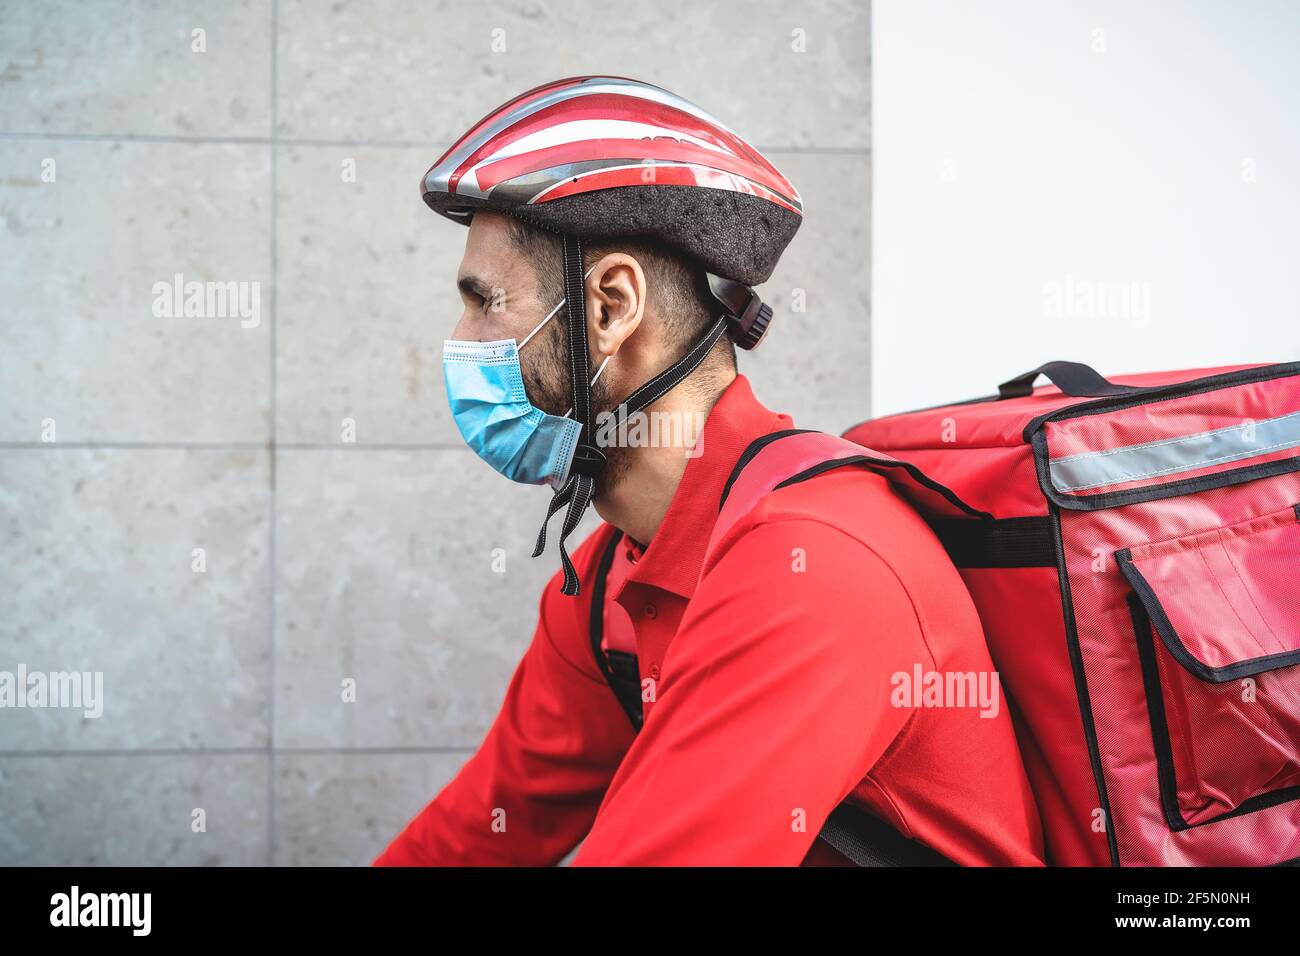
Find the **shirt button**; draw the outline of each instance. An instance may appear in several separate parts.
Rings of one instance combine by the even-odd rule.
[[[657,681],[660,677],[660,668],[657,663],[650,666],[650,675],[652,679]]]
[[[626,557],[629,563],[635,564],[637,561],[637,556],[633,549],[629,548],[626,551]]]
[[[644,613],[647,618],[654,619],[657,617],[657,607],[652,603],[645,605]]]

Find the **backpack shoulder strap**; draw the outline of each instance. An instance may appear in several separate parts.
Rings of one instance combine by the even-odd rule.
[[[708,545],[705,561],[723,535],[768,492],[808,479],[829,470],[850,465],[868,466],[887,476],[913,502],[947,517],[992,517],[968,506],[948,489],[934,482],[912,465],[868,449],[848,440],[817,431],[793,429],[763,435],[744,450],[726,483],[719,505],[720,513]],[[847,800],[832,810],[817,837],[834,851],[858,866],[952,866],[952,862],[927,846],[907,838],[880,819]],[[601,649],[605,580],[621,536],[617,531],[611,535],[597,569],[590,620],[590,640],[596,661],[637,732],[641,725],[640,689],[634,656],[624,661]]]
[[[967,505],[949,490],[912,466],[842,438],[817,431],[792,429],[764,435],[746,447],[727,481],[719,505],[719,517],[710,538],[703,566],[722,537],[769,492],[851,464],[868,467],[885,475],[910,500],[946,516],[992,517]],[[832,811],[817,837],[857,866],[935,866],[954,865],[950,860],[928,846],[907,838],[874,815],[846,800]]]
[[[724,487],[719,506],[719,516],[710,538],[705,560],[725,534],[770,491],[806,480],[829,470],[850,465],[867,467],[883,475],[915,506],[929,518],[966,518],[991,519],[993,515],[970,506],[949,489],[930,478],[914,465],[862,446],[848,439],[813,430],[791,429],[769,433],[753,441],[740,456]]]

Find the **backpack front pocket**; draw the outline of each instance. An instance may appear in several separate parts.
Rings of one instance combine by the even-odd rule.
[[[1129,596],[1158,766],[1161,801],[1170,827],[1181,830],[1300,797],[1300,505],[1190,536],[1123,549],[1115,554],[1118,564],[1134,592]]]

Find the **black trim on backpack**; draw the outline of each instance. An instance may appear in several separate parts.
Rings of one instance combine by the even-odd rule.
[[[1150,639],[1150,625],[1137,594],[1129,593],[1127,600],[1135,633],[1150,725],[1156,758],[1158,783],[1162,809],[1167,823],[1174,832],[1189,828],[1176,803],[1176,787],[1170,742],[1153,645]]]
[[[832,810],[817,837],[839,854],[861,867],[924,867],[957,866],[954,862],[923,843],[906,837],[887,823],[857,805],[843,801]]]
[[[723,489],[719,503],[719,512],[728,497],[733,485],[743,470],[763,448],[775,441],[796,434],[810,433],[813,429],[787,429],[766,434],[751,442],[742,452],[728,477]]]
[[[1157,775],[1162,809],[1167,823],[1172,831],[1177,832],[1204,826],[1300,799],[1300,786],[1293,786],[1259,794],[1244,801],[1232,810],[1190,825],[1183,816],[1177,801],[1177,787],[1172,750],[1157,662],[1152,623],[1143,600],[1133,591],[1126,596],[1134,628],[1157,766]],[[1276,865],[1293,864],[1300,858],[1296,858]]]
[[[1130,547],[1115,552],[1117,565],[1145,608],[1145,615],[1176,662],[1202,681],[1219,684],[1294,665],[1300,662],[1300,649],[1265,655],[1218,667],[1210,667],[1192,655],[1174,629],[1157,595],[1132,560]]]
[[[956,508],[976,519],[985,520],[992,520],[992,514],[974,508],[966,503],[947,487],[930,478],[916,466],[909,462],[876,458],[869,455],[852,455],[844,458],[832,459],[813,466],[779,483],[773,490],[801,482],[829,470],[850,464],[864,463],[874,468],[900,468],[920,485],[939,495]]]
[[[1292,374],[1300,374],[1300,362],[1274,364],[1160,386],[1131,386],[1144,391],[1123,396],[1111,396],[1067,406],[1034,418],[1027,424],[1022,433],[1023,440],[1028,444],[1032,432],[1048,420],[1071,417],[1063,412],[1078,409],[1082,415],[1099,405],[1111,409],[1127,407],[1167,397],[1168,390],[1200,385],[1205,386],[1189,390],[1187,394],[1212,390],[1240,382],[1224,381],[1254,371],[1290,369],[1294,371],[1276,372],[1276,378]],[[863,425],[920,413],[948,408],[998,402],[1005,398],[999,393],[957,401],[947,402],[896,412],[859,421],[842,432],[842,438]]]
[[[915,465],[901,460],[877,458],[867,454],[855,454],[818,463],[778,483],[771,491],[796,484],[827,471],[847,465],[863,463],[875,468],[900,468],[916,483],[940,496],[954,507],[974,518],[982,520],[992,520],[992,515],[969,505],[948,488],[930,478]],[[752,442],[747,446],[727,480],[719,504],[719,512],[724,505],[734,484],[744,469],[764,447],[779,439],[813,431],[808,429],[794,429],[770,433]]]
[[[589,635],[593,654],[599,670],[603,674],[615,697],[631,722],[634,730],[639,732],[643,718],[641,703],[639,672],[635,655],[617,651],[606,653],[601,646],[603,635],[603,622],[607,577],[623,534],[615,528],[598,564],[592,590],[589,620]],[[627,676],[630,666],[630,672],[636,675],[633,688],[629,694]],[[618,673],[614,668],[614,663],[618,663]]]
[[[1259,366],[1160,386],[1153,386],[1140,394],[1108,397],[1070,405],[1036,417],[1029,422],[1022,431],[1022,438],[1028,443],[1033,434],[1049,421],[1056,421],[1148,404],[1170,398],[1183,397],[1248,383],[1300,375],[1300,361]]]
[[[851,455],[840,458],[828,459],[811,466],[803,471],[782,480],[771,489],[773,491],[800,483],[823,473],[848,465],[866,462],[875,462],[866,455]]]
[[[1120,866],[1118,846],[1100,754],[1096,730],[1078,636],[1060,523],[1060,512],[1054,503],[1049,508],[1056,540],[1058,579],[1064,615],[1067,649],[1075,685],[1076,696],[1098,796],[1105,823],[1107,840],[1112,866]]]
[[[1078,403],[1036,417],[1025,426],[1021,436],[1031,445],[1041,490],[1051,502],[1067,509],[1090,511],[1190,494],[1300,470],[1300,455],[1162,484],[1082,496],[1061,493],[1052,485],[1045,427],[1047,423],[1129,408],[1251,383],[1300,375],[1300,362],[1261,366],[1153,388],[1134,396],[1119,396]]]
[[[1047,516],[1038,516],[997,519],[968,505],[946,487],[932,480],[913,464],[895,460],[884,460],[867,455],[852,455],[820,462],[779,482],[772,491],[796,484],[828,471],[848,465],[864,463],[874,467],[900,467],[919,484],[939,495],[955,507],[973,517],[957,518],[922,516],[930,525],[957,567],[1057,567],[1056,544],[1050,520]],[[811,431],[798,429],[772,433],[752,442],[741,455],[724,488],[719,509],[725,504],[731,489],[746,465],[766,446],[781,438]]]
[[[1003,568],[1058,567],[1055,532],[1049,515],[981,520],[954,518],[931,518],[927,520],[957,568]]]

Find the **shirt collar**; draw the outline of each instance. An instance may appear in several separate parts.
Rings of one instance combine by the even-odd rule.
[[[726,481],[745,448],[755,439],[770,432],[793,427],[791,416],[766,409],[755,397],[746,376],[738,374],[709,411],[702,432],[702,452],[690,459],[658,530],[636,562],[628,578],[628,583],[636,582],[660,588],[688,599],[693,595],[712,529],[718,516],[720,500]]]

